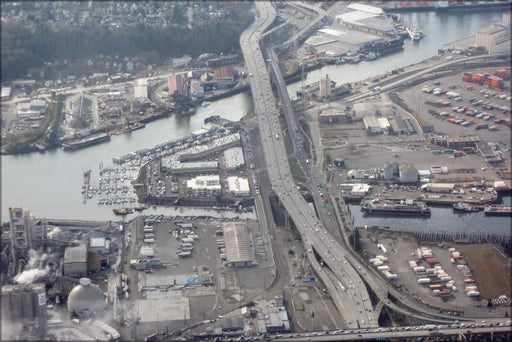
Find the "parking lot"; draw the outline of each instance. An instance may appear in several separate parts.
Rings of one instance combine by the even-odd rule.
[[[248,268],[225,268],[218,246],[223,237],[219,232],[224,221],[230,221],[235,219],[220,219],[208,217],[167,217],[157,216],[146,217],[145,222],[134,226],[127,234],[131,266],[128,271],[132,284],[132,304],[134,319],[138,319],[137,336],[146,336],[158,330],[174,331],[192,323],[208,319],[216,319],[239,305],[247,297],[261,293],[261,287],[271,284],[273,262],[268,235],[262,231],[256,221],[246,220],[251,243],[251,252],[259,266]],[[151,263],[146,267],[135,264],[136,259],[146,260]],[[190,255],[181,255],[186,252],[191,252]]]

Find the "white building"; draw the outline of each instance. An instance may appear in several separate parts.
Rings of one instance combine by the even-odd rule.
[[[365,116],[363,120],[365,127],[369,134],[375,134],[382,133],[382,129],[376,117],[374,116]]]
[[[143,100],[148,99],[148,86],[147,79],[139,79],[134,82],[134,98],[138,100],[138,99],[142,99]]]
[[[228,182],[228,190],[236,196],[241,196],[239,197],[251,195],[250,194],[250,190],[249,183],[247,178],[232,176],[227,178]]]
[[[381,36],[392,36],[396,34],[396,31],[393,25],[389,20],[381,8],[356,3],[354,4],[350,4],[347,8],[348,12],[336,16],[336,21],[347,28]]]
[[[224,159],[224,168],[230,170],[232,170],[240,167],[244,165],[245,161],[242,147],[234,147],[226,150],[223,155]]]
[[[219,175],[208,175],[206,176],[198,176],[194,178],[187,180],[186,183],[187,191],[191,194],[197,196],[215,196],[221,192],[221,188],[220,179]]]
[[[478,30],[476,34],[476,39],[475,44],[478,46],[484,47],[488,53],[510,52],[510,30],[501,22],[497,22],[485,28]]]
[[[399,176],[400,182],[405,183],[413,183],[418,181],[418,170],[414,166],[407,164],[401,164],[399,168]]]

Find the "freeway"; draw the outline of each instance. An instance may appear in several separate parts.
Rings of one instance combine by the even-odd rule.
[[[255,2],[260,15],[257,19],[247,30],[243,32],[240,39],[242,50],[251,79],[250,83],[254,101],[255,112],[258,118],[261,141],[268,173],[274,191],[293,220],[302,236],[304,242],[313,246],[322,259],[328,263],[330,269],[337,279],[331,280],[327,271],[320,267],[317,272],[326,285],[336,305],[350,328],[377,327],[378,321],[374,314],[367,290],[358,273],[345,259],[346,251],[340,244],[331,238],[330,234],[320,222],[296,187],[291,176],[285,146],[283,142],[279,119],[264,59],[259,46],[259,41],[262,34],[275,18],[275,10],[269,2]],[[316,256],[311,251],[307,257],[315,263]]]
[[[317,341],[343,341],[366,340],[374,340],[378,339],[389,340],[415,339],[423,337],[441,338],[460,337],[465,340],[477,340],[480,338],[474,335],[493,334],[510,334],[510,327],[505,324],[498,327],[478,327],[476,328],[443,326],[440,330],[436,325],[435,329],[424,326],[393,328],[365,329],[365,331],[347,330],[328,331],[312,333],[290,334],[284,334],[278,337],[280,341],[302,341],[306,340]]]

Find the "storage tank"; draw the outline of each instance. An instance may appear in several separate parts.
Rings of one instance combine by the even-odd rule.
[[[96,285],[91,283],[90,279],[86,278],[80,278],[80,284],[74,287],[69,294],[68,299],[68,311],[75,314],[80,317],[88,316],[92,316],[98,313],[104,309],[106,305],[105,297],[103,291]]]
[[[384,179],[387,180],[392,180],[393,178],[393,173],[394,175],[393,168],[393,164],[389,163],[385,163],[384,170]]]

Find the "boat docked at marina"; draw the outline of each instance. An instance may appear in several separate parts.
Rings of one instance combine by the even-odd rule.
[[[126,209],[118,208],[114,208],[113,211],[115,215],[122,215],[122,216],[133,213],[133,210],[130,208],[124,208]]]
[[[408,33],[411,40],[417,42],[421,39],[423,35],[421,31],[417,28],[411,25],[408,25],[406,28],[407,33]]]

